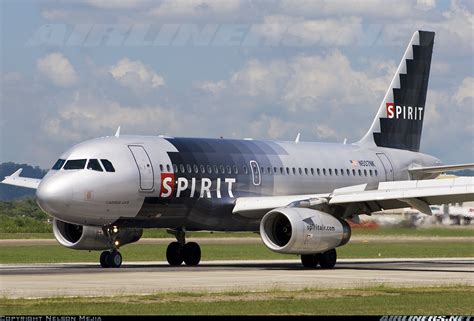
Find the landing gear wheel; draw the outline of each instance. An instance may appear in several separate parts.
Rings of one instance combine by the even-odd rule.
[[[302,253],[301,257],[301,261],[304,267],[307,268],[316,268],[319,262],[319,255],[317,254],[313,254],[303,255]]]
[[[122,263],[122,257],[119,251],[112,251],[108,256],[106,259],[106,263],[111,267],[116,268],[120,267]]]
[[[102,268],[108,268],[111,266],[108,263],[108,258],[110,254],[110,252],[108,251],[103,251],[100,256],[100,264]]]
[[[333,250],[330,250],[320,254],[319,257],[319,263],[322,269],[330,269],[334,268],[335,265],[337,260],[337,254],[335,249],[331,249]]]
[[[180,243],[176,242],[173,242],[168,245],[166,253],[166,257],[169,264],[173,266],[177,266],[182,264],[183,260],[183,247]]]
[[[193,242],[190,242],[185,244],[183,251],[183,258],[186,265],[191,266],[195,266],[199,264],[201,257],[201,252],[200,247],[197,243]]]

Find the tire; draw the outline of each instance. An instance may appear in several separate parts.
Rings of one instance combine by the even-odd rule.
[[[108,263],[108,258],[110,254],[110,252],[108,251],[103,251],[100,256],[100,264],[102,268],[108,268],[111,266]]]
[[[182,264],[183,260],[183,248],[180,243],[176,242],[173,242],[168,245],[166,253],[166,257],[169,264],[173,266],[177,266]]]
[[[185,244],[183,254],[183,258],[186,265],[191,266],[195,266],[199,264],[201,257],[201,251],[200,247],[197,243],[193,242],[190,242]]]
[[[314,254],[304,255],[302,253],[301,258],[301,262],[305,268],[316,268],[319,262],[317,254]]]
[[[334,268],[335,265],[337,260],[337,254],[335,249],[331,249],[333,250],[330,250],[320,254],[319,259],[319,263],[322,269],[330,269]]]
[[[122,264],[122,257],[120,253],[121,252],[115,251],[111,252],[110,252],[109,256],[108,256],[106,261],[110,267],[117,268],[119,268]]]

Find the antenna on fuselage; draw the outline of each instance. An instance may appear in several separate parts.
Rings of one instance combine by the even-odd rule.
[[[115,136],[115,137],[119,137],[120,135],[120,131],[121,127],[119,126],[116,131]]]
[[[300,133],[298,133],[295,139],[295,142],[296,144],[299,143],[300,137]]]

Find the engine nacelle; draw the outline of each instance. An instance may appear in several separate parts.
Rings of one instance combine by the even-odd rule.
[[[260,234],[263,241],[267,247],[275,252],[293,254],[312,254],[321,253],[345,244],[349,241],[351,234],[351,228],[347,222],[338,219],[327,213],[307,208],[287,207],[275,209],[267,213],[260,222]]]
[[[60,244],[70,249],[85,250],[106,250],[114,248],[114,246],[100,227],[86,226],[71,224],[55,219],[53,220],[53,228],[54,236]],[[138,241],[141,237],[143,233],[143,229],[133,228],[123,228],[119,230],[115,239],[119,242],[120,246]]]

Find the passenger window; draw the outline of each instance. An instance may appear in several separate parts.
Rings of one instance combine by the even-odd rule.
[[[178,165],[180,166],[180,171],[181,173],[185,173],[185,168],[183,164]]]
[[[194,173],[196,173],[196,175],[199,171],[199,169],[197,165],[195,164],[193,165]]]
[[[277,167],[272,168],[274,169],[274,173],[275,175],[279,173],[278,172]]]
[[[302,169],[300,168],[298,168],[300,176],[301,174],[302,176]]]
[[[238,172],[238,168],[235,164],[233,167],[234,174],[236,174],[237,176]]]
[[[369,170],[369,175],[372,176],[373,176],[372,170]]]
[[[336,169],[334,169],[334,172],[337,177],[338,174],[338,170]]]
[[[214,173],[217,174],[219,173],[218,166],[216,165],[213,166],[214,170]]]
[[[212,166],[210,165],[205,166],[207,167],[207,173],[210,174],[212,173]]]
[[[231,166],[229,165],[226,166],[227,172],[228,174],[232,174]]]
[[[314,175],[314,169],[312,168],[309,170],[311,171],[311,175],[315,176]]]
[[[280,167],[280,174],[283,175],[284,175],[284,171],[283,167]]]
[[[326,176],[326,170],[324,167],[322,170],[324,176]]]
[[[321,169],[317,168],[317,175],[320,176],[320,170]]]
[[[329,175],[333,176],[332,175],[332,169],[328,169],[329,173]]]
[[[354,177],[355,175],[356,177],[356,172],[354,168],[352,171]]]
[[[176,164],[171,165],[173,166],[173,172],[176,173],[178,172],[178,169]]]
[[[247,176],[248,172],[248,168],[245,166],[243,166],[244,175],[245,173]]]
[[[81,159],[77,160],[68,160],[64,166],[64,170],[84,169],[86,164],[86,159]]]
[[[344,170],[342,169],[340,169],[341,176],[344,176]]]
[[[94,170],[94,171],[98,171],[102,172],[103,170],[99,163],[100,162],[96,159],[91,159],[88,161],[87,168],[87,169]]]
[[[292,169],[293,175],[296,175],[296,169],[294,166]]]
[[[164,168],[162,164],[160,164],[159,167],[161,172],[164,172]]]
[[[269,175],[273,172],[271,172],[271,167],[267,167],[267,172]]]
[[[348,169],[346,169],[347,176],[350,176],[350,170]]]
[[[105,159],[101,159],[101,162],[104,168],[107,172],[115,172],[115,170],[112,164],[109,160]]]
[[[225,169],[224,165],[220,165],[220,168],[221,174],[225,174]]]
[[[290,173],[290,170],[287,166],[286,169],[287,175],[291,174]]]
[[[52,170],[60,170],[64,164],[65,162],[65,160],[63,159],[58,159],[56,163],[53,165]]]
[[[367,176],[367,170],[364,169],[364,176]]]
[[[192,168],[190,164],[187,164],[186,167],[188,173],[192,173]]]
[[[359,168],[358,172],[359,176],[362,176],[361,170]]]
[[[309,169],[305,168],[304,167],[305,175],[308,175],[308,170]]]
[[[200,165],[200,169],[202,174],[203,174],[207,171],[206,170],[204,165]]]
[[[171,172],[171,169],[169,164],[166,165],[167,172]]]
[[[375,176],[378,176],[378,171],[376,170],[374,170]]]

